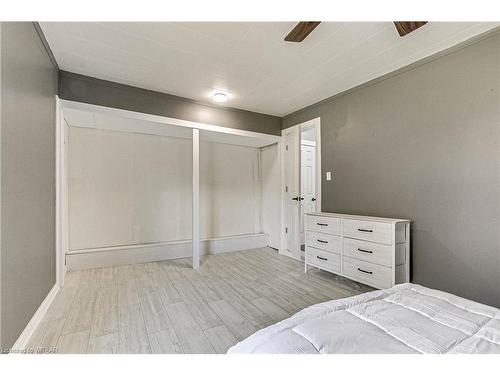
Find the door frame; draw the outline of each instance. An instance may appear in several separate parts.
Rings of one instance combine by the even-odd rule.
[[[285,135],[294,129],[298,129],[299,133],[299,147],[300,145],[300,135],[301,131],[312,128],[316,128],[316,200],[316,212],[321,212],[321,180],[322,176],[321,167],[321,118],[318,117],[282,130],[281,136],[282,140],[280,144],[281,182],[281,222],[280,245],[279,254],[290,256],[285,250],[285,229],[287,220],[285,216],[286,214],[286,199],[285,164],[285,156],[286,154],[284,149],[285,145]],[[300,188],[300,149],[298,150],[299,156],[297,159],[299,172],[299,190]]]
[[[68,194],[67,190],[68,186],[66,151],[65,138],[66,140],[66,130],[65,121],[63,113],[63,103],[56,94],[55,101],[56,108],[55,155],[55,161],[56,165],[55,172],[55,189],[56,193],[55,212],[55,240],[56,262],[56,285],[61,288],[64,286],[64,282],[66,270],[66,262],[65,260],[67,248],[67,242],[69,237],[67,217],[68,203]]]
[[[322,118],[318,117],[305,122],[298,125],[301,131],[310,129],[315,128],[316,130],[316,177],[316,212],[321,212],[321,159],[321,119]]]

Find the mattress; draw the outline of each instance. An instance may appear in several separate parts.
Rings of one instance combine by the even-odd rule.
[[[397,285],[389,289],[375,291],[352,297],[322,303],[311,306],[282,321],[261,330],[229,349],[228,353],[302,353],[306,354],[363,353],[399,353],[403,354],[424,353],[489,353],[500,354],[500,309],[477,303],[454,295],[414,284],[407,283]]]

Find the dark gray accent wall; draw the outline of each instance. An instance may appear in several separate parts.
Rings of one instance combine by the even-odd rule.
[[[370,86],[358,89],[285,117],[282,122],[284,128],[321,116],[322,170],[333,171],[333,181],[322,181],[322,211],[408,218],[412,219],[412,282],[454,293],[470,299],[500,307],[500,93],[500,35],[496,35]]]
[[[13,23],[1,22],[1,29],[1,243],[1,346],[6,349],[14,343],[55,283],[55,96],[57,92],[57,70],[53,65],[32,22]]]
[[[59,71],[59,98],[80,102],[127,110],[175,118],[190,121],[200,122],[232,128],[275,135],[281,135],[281,118],[274,116],[226,107],[210,105],[184,98],[131,86],[68,72]]]

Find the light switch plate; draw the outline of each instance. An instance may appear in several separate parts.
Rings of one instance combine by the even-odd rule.
[[[331,181],[332,177],[332,172],[326,172],[326,179],[327,181]]]

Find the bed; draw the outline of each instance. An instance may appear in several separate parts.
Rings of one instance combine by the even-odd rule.
[[[447,293],[414,284],[406,283],[397,285],[389,289],[375,291],[348,298],[330,301],[311,306],[282,321],[261,330],[229,349],[228,353],[302,353],[306,354],[361,353],[491,353],[500,354],[500,309],[481,304]]]

